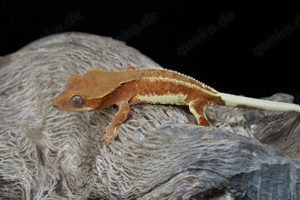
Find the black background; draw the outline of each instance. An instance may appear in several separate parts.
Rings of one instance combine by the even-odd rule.
[[[0,56],[12,53],[29,43],[42,37],[52,34],[71,31],[83,32],[112,37],[116,39],[124,40],[128,45],[135,48],[165,68],[172,69],[191,76],[221,92],[245,95],[251,97],[264,97],[280,92],[288,93],[294,95],[296,103],[300,104],[300,85],[299,81],[300,53],[300,8],[294,0],[294,4],[282,1],[265,3],[256,3],[248,1],[154,1],[135,0],[137,1],[97,1],[93,2],[73,1],[52,1],[36,3],[32,1],[0,1]]]

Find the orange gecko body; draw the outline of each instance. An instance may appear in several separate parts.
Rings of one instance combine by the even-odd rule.
[[[112,105],[119,105],[119,110],[114,118],[106,128],[102,129],[106,134],[98,139],[105,140],[103,144],[109,144],[111,140],[117,137],[117,129],[130,113],[130,105],[147,103],[156,104],[188,105],[191,112],[196,118],[198,125],[207,126],[211,126],[205,115],[205,108],[214,104],[241,107],[248,107],[267,110],[290,111],[294,111],[299,112],[300,110],[296,105],[268,101],[236,96],[218,92],[210,87],[192,78],[171,70],[152,68],[146,68],[136,69],[130,65],[127,70],[115,71],[106,71],[95,68],[80,76],[76,74],[72,74],[67,80],[67,88],[56,97],[53,101],[53,107],[58,110],[65,111],[94,111],[104,109]],[[277,106],[281,106],[281,110],[275,109]]]

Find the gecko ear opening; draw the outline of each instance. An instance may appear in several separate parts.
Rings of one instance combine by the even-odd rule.
[[[66,85],[71,85],[73,81],[77,79],[79,76],[78,74],[73,74],[69,76],[66,83],[68,84]]]

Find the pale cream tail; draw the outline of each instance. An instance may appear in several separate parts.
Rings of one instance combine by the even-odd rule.
[[[280,111],[284,112],[287,111],[300,113],[300,106],[295,104],[289,103],[278,102],[265,100],[256,99],[247,97],[232,95],[224,93],[218,93],[222,99],[223,100],[225,101],[225,105],[227,106],[245,108],[250,108],[263,110],[272,111]]]

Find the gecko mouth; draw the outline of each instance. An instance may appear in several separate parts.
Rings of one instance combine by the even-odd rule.
[[[62,111],[66,111],[75,112],[90,111],[94,109],[90,107],[78,108],[64,108],[54,105],[52,106],[57,110]]]
[[[90,107],[85,107],[83,108],[73,109],[67,110],[65,111],[79,112],[86,111],[90,111],[94,109]]]

